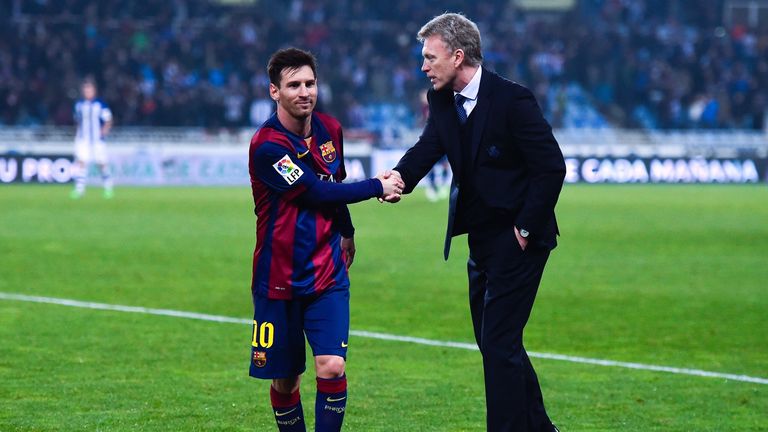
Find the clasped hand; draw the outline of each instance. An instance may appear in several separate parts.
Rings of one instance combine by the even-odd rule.
[[[375,177],[382,183],[383,189],[383,194],[379,199],[380,202],[384,202],[395,203],[400,201],[402,192],[403,192],[405,185],[399,172],[395,170],[387,170],[379,174]]]

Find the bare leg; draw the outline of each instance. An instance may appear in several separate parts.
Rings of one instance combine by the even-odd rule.
[[[315,412],[316,418],[316,432],[339,432],[342,426],[347,400],[347,382],[345,372],[345,361],[343,357],[335,355],[320,355],[315,357],[315,365],[317,376],[317,388]]]

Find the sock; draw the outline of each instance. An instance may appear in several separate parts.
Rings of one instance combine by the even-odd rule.
[[[341,430],[347,401],[347,382],[346,375],[338,378],[330,379],[317,378],[317,389],[315,413],[316,419],[315,432],[337,432]]]
[[[87,169],[76,169],[74,173],[74,178],[75,186],[74,191],[80,195],[84,194],[86,187],[86,182],[87,172],[86,174]]]
[[[300,399],[300,393],[298,389],[294,392],[289,394],[280,393],[274,387],[270,387],[270,398],[279,432],[305,432],[306,430],[303,411]]]
[[[113,188],[113,181],[111,175],[110,169],[109,167],[105,167],[102,172],[102,178],[105,191],[109,191],[111,192]]]

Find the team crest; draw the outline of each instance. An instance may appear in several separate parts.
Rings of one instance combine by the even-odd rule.
[[[253,362],[255,366],[261,368],[265,366],[267,361],[266,354],[266,352],[258,351],[254,351],[253,354]]]
[[[273,163],[273,168],[280,174],[289,185],[291,185],[294,183],[302,176],[303,172],[292,160],[287,154],[283,158],[274,164]]]
[[[329,141],[321,145],[320,148],[323,160],[328,163],[332,163],[336,158],[336,151],[332,141]]]

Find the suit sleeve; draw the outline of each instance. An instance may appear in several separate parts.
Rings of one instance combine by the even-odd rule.
[[[274,192],[282,195],[288,200],[301,199],[303,204],[314,206],[354,203],[382,195],[383,191],[381,183],[378,179],[369,179],[349,184],[320,181],[316,176],[313,170],[287,149],[277,144],[268,142],[261,145],[254,153],[255,173],[258,178]]]
[[[529,90],[525,89],[522,95],[518,97],[515,108],[509,111],[514,137],[518,143],[530,176],[530,180],[523,206],[514,223],[518,228],[528,230],[534,237],[543,231],[550,222],[562,187],[566,172],[565,162],[559,146],[552,133],[552,129],[544,117],[533,95]]]
[[[445,155],[445,150],[439,137],[431,111],[421,136],[415,145],[408,150],[398,163],[394,169],[401,173],[403,180],[405,184],[404,193],[411,193],[421,179],[426,175],[440,158]],[[428,95],[431,107],[431,91]]]

